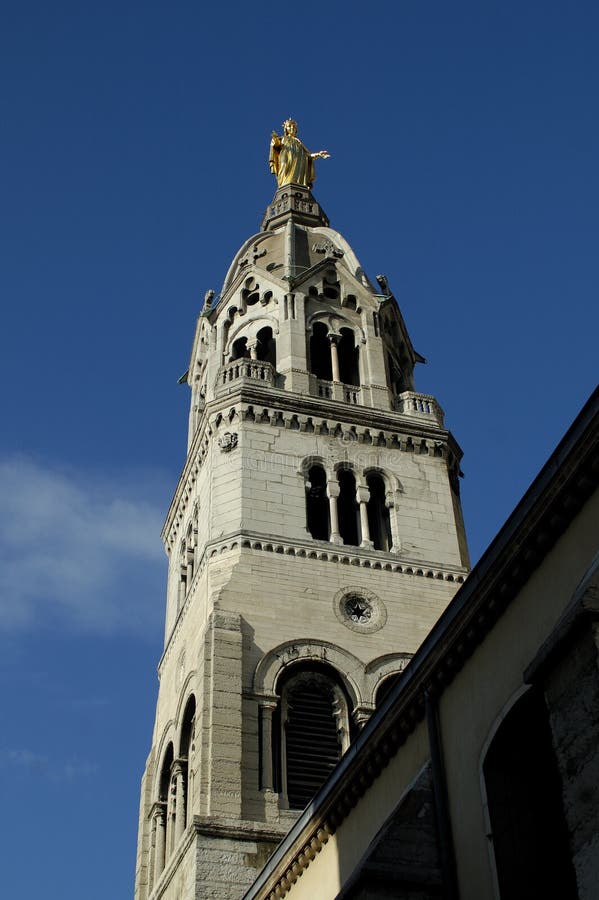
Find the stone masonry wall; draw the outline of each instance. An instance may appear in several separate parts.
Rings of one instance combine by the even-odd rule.
[[[594,625],[578,635],[576,642],[549,674],[545,687],[555,752],[562,781],[564,809],[568,829],[580,900],[596,900],[599,881],[599,626]]]

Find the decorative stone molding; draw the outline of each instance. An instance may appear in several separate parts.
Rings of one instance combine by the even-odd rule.
[[[225,553],[244,550],[283,554],[300,558],[316,559],[325,562],[395,573],[401,575],[429,578],[447,582],[464,583],[469,571],[465,568],[448,569],[436,566],[434,568],[420,561],[389,559],[396,554],[344,545],[308,540],[304,543],[296,542],[282,542],[263,536],[254,536],[246,532],[237,532],[223,539],[207,543],[194,574],[194,580],[199,577],[205,566],[210,560]],[[192,591],[190,590],[176,620],[158,667],[160,672],[189,608]]]
[[[294,221],[311,226],[321,225],[328,226],[329,222],[328,218],[308,188],[304,186],[290,184],[279,188],[276,192],[272,202],[266,210],[261,226],[263,231],[273,228],[293,215]]]
[[[329,239],[324,239],[323,241],[315,242],[312,246],[312,250],[317,253],[338,258],[342,258],[345,252],[339,248]]]
[[[366,667],[366,674],[371,679],[373,695],[374,698],[381,683],[390,676],[403,672],[413,657],[412,653],[401,652],[388,654],[371,661]]]
[[[289,666],[302,661],[325,662],[338,672],[347,689],[353,707],[360,705],[363,701],[357,680],[349,673],[364,672],[364,665],[356,656],[330,642],[317,639],[302,638],[294,641],[288,641],[274,648],[265,655],[256,667],[253,680],[253,692],[260,702],[272,699],[277,700],[276,686],[281,673]]]
[[[383,628],[387,620],[387,611],[383,602],[377,595],[361,586],[346,586],[337,592],[333,600],[333,611],[340,622],[350,630],[361,633],[373,633]]]
[[[217,442],[222,452],[229,452],[237,447],[238,443],[238,434],[235,432],[226,432],[218,438]]]

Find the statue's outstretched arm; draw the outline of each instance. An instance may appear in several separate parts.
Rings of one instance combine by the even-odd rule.
[[[314,153],[311,153],[310,155],[312,159],[320,158],[327,159],[325,158],[330,158],[330,153],[326,150],[322,150]]]

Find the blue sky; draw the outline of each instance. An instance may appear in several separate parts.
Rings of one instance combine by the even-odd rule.
[[[4,705],[0,738],[0,783],[6,809],[1,880],[6,897],[101,900],[132,896],[139,780],[150,741],[162,632],[165,567],[159,532],[184,459],[188,396],[176,379],[186,370],[196,316],[207,288],[219,290],[232,255],[257,226],[276,186],[266,164],[269,135],[289,114],[299,120],[301,138],[312,149],[328,148],[332,158],[318,164],[315,194],[372,277],[383,271],[397,296],[417,350],[429,361],[417,371],[417,388],[436,395],[464,452],[463,500],[472,556],[479,557],[595,385],[597,375],[599,184],[598,65],[599,12],[595,3],[410,0],[291,4],[25,1],[3,6],[0,28],[0,293],[4,320],[0,335],[3,423],[0,451],[0,683]]]

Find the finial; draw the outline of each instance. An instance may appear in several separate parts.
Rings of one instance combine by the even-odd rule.
[[[288,118],[283,122],[283,135],[279,136],[274,130],[272,133],[270,146],[269,163],[271,172],[276,176],[278,188],[291,183],[311,188],[315,180],[314,161],[317,158],[325,159],[330,157],[329,151],[323,150],[313,153],[306,148],[297,136],[298,125],[294,119]]]

